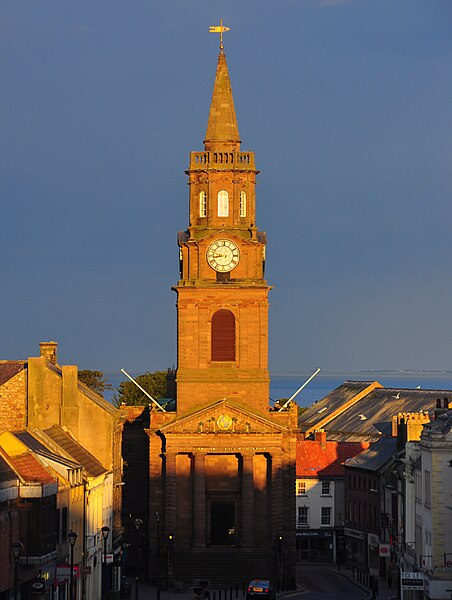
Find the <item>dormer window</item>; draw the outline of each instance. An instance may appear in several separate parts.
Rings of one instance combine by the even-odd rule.
[[[228,217],[229,215],[229,203],[228,192],[227,192],[223,190],[218,193],[218,217]]]
[[[202,217],[206,217],[207,204],[206,193],[207,192],[201,191],[199,195],[199,216]]]
[[[240,217],[246,217],[246,193],[245,191],[241,191],[240,194]]]

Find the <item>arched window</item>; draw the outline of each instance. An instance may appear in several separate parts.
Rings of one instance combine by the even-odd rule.
[[[247,210],[246,203],[246,193],[245,191],[241,191],[240,194],[240,217],[246,217],[246,211]]]
[[[229,206],[228,193],[223,190],[218,193],[218,216],[221,217],[228,217],[229,211]]]
[[[211,331],[211,361],[235,361],[235,318],[232,312],[228,310],[221,309],[214,314],[212,318]]]
[[[199,216],[202,217],[206,217],[206,210],[207,206],[206,193],[202,190],[199,195]]]

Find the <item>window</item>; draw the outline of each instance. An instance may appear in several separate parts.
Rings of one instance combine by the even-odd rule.
[[[63,542],[67,540],[68,526],[68,510],[67,506],[62,508],[61,519],[61,539]]]
[[[246,217],[246,193],[245,191],[241,191],[240,194],[240,217]]]
[[[235,361],[235,317],[231,311],[222,309],[216,312],[212,317],[211,332],[211,361]]]
[[[321,512],[321,525],[323,526],[327,526],[331,525],[331,507],[322,507]]]
[[[322,484],[322,495],[330,495],[330,482],[326,481],[323,481]]]
[[[297,524],[297,526],[303,527],[304,526],[308,526],[309,507],[303,507],[305,506],[301,507],[298,507]]]
[[[305,495],[306,493],[306,483],[307,482],[298,480],[297,483],[297,495]]]
[[[221,217],[228,217],[229,213],[229,208],[228,193],[223,190],[218,193],[218,216]]]
[[[426,506],[431,506],[431,492],[430,475],[430,471],[426,470],[424,470],[424,502]]]
[[[206,193],[202,190],[199,195],[199,216],[202,217],[206,217],[206,210],[207,206]]]

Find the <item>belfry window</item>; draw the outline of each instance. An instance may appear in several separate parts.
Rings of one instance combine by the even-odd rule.
[[[228,217],[229,213],[229,203],[228,192],[227,192],[223,190],[218,193],[218,217]]]
[[[235,361],[235,339],[236,335],[235,320],[234,314],[230,310],[221,309],[214,314],[212,318],[211,329],[211,361]]]
[[[246,211],[247,210],[246,203],[246,193],[245,191],[241,191],[240,194],[240,217],[246,217]]]
[[[202,217],[206,217],[207,201],[206,197],[206,193],[202,190],[199,195],[199,216]]]

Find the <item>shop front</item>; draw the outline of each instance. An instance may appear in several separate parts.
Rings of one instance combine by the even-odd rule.
[[[296,535],[297,561],[320,562],[333,562],[334,550],[334,543],[333,530],[314,529],[308,530],[297,530]]]

